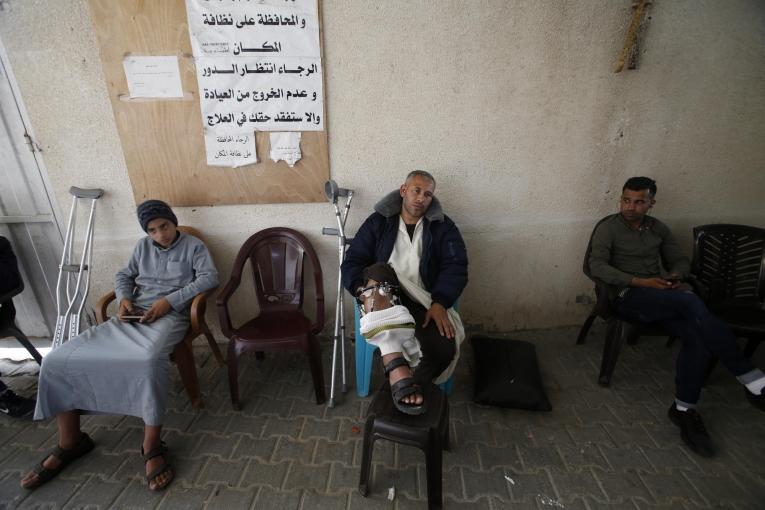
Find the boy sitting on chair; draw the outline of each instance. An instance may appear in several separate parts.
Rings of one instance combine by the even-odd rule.
[[[58,446],[48,453],[38,465],[22,478],[21,487],[33,490],[56,476],[67,464],[95,448],[92,439],[80,429],[80,413],[126,414],[142,418],[145,424],[144,437],[141,449],[145,463],[149,489],[153,491],[164,489],[175,476],[167,457],[167,450],[160,436],[167,392],[169,356],[176,344],[182,340],[189,326],[189,307],[195,295],[218,286],[218,276],[211,257],[203,242],[177,230],[177,218],[169,206],[160,200],[148,200],[137,207],[138,220],[148,236],[139,241],[127,266],[116,274],[116,290],[120,314],[104,324],[91,328],[52,351],[43,359],[39,379],[37,405],[34,418],[40,420],[56,416],[58,424]],[[135,321],[128,321],[127,316],[141,316]]]

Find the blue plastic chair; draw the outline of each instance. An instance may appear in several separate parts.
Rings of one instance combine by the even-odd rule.
[[[360,311],[358,303],[355,303],[354,308],[355,334],[356,382],[357,394],[361,397],[365,397],[369,394],[372,370],[372,365],[374,353],[379,347],[368,343],[360,331]],[[448,395],[451,394],[453,387],[453,374],[448,380],[438,386]],[[458,304],[455,302],[454,308],[458,309]]]

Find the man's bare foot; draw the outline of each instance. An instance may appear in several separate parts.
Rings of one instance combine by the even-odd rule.
[[[21,486],[26,489],[36,488],[38,486],[42,484],[40,476],[34,471],[30,471],[21,479]],[[55,472],[62,465],[62,461],[58,458],[51,454],[43,461],[42,465],[47,471]]]
[[[28,472],[21,480],[21,487],[29,490],[34,489],[47,482],[53,478],[71,462],[92,450],[94,446],[92,439],[86,434],[82,433],[77,441],[71,444],[66,443],[62,446],[58,446],[49,452],[43,461],[34,467],[32,471]]]
[[[167,463],[167,449],[164,444],[160,444],[150,450],[144,455],[145,465],[145,470],[148,484],[150,491],[158,491],[165,488],[173,479],[175,474],[172,466]]]
[[[389,372],[388,377],[390,385],[392,386],[399,381],[412,376],[411,369],[406,365],[398,367]],[[424,401],[422,393],[417,392],[403,397],[400,401],[408,405],[421,405]],[[399,358],[403,356],[401,353],[390,353],[392,354],[385,355],[382,360],[384,365],[386,365],[395,358]]]

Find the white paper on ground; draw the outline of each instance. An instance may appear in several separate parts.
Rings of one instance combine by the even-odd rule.
[[[183,93],[177,56],[128,56],[123,59],[123,67],[125,71],[130,98],[178,98],[183,97]]]
[[[300,148],[301,132],[270,132],[270,157],[275,163],[283,159],[291,168],[302,156]]]
[[[207,160],[207,164],[211,166],[239,167],[257,163],[255,136],[255,132],[233,134],[217,133],[205,131],[205,143]]]

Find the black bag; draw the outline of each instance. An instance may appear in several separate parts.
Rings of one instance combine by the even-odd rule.
[[[492,338],[484,336],[472,336],[470,342],[474,351],[476,363],[475,374],[474,402],[502,407],[541,411],[551,411],[552,407],[543,388],[534,345],[528,342],[508,339]]]

